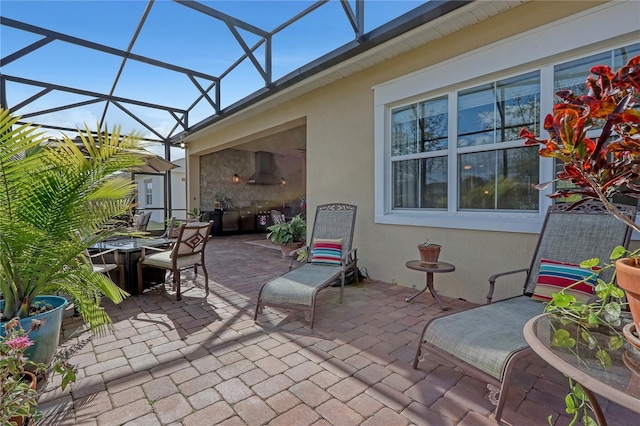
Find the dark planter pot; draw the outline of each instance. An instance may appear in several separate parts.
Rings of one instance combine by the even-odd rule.
[[[62,321],[65,307],[69,302],[64,298],[57,296],[36,296],[34,303],[39,302],[53,306],[52,310],[33,316],[21,319],[20,324],[25,331],[29,331],[31,327],[31,320],[36,319],[42,321],[40,328],[29,332],[29,337],[35,343],[25,351],[25,356],[33,362],[49,365],[59,345],[59,340]],[[5,335],[4,323],[0,323],[0,335]],[[0,299],[0,309],[4,308],[4,301]]]

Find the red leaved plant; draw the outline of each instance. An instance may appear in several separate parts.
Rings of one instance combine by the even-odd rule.
[[[536,189],[543,190],[556,181],[568,181],[575,187],[559,189],[549,196],[555,198],[578,194],[583,197],[573,204],[578,205],[590,199],[600,199],[610,212],[636,230],[640,231],[639,227],[616,209],[609,201],[617,193],[640,199],[640,110],[634,109],[637,104],[636,94],[640,91],[640,56],[636,56],[616,72],[607,66],[594,66],[586,83],[589,93],[580,97],[569,90],[560,91],[555,94],[562,100],[554,106],[553,113],[546,116],[543,127],[549,134],[549,139],[539,139],[527,129],[522,129],[520,135],[527,145],[541,144],[540,156],[556,158],[564,164],[562,171],[558,172],[554,180],[536,185]],[[591,128],[601,128],[599,135],[593,139],[586,135]]]
[[[640,199],[640,110],[636,109],[637,101],[636,96],[640,89],[640,56],[636,56],[616,72],[605,66],[594,66],[586,81],[588,95],[579,96],[568,90],[555,93],[561,99],[544,121],[544,128],[549,134],[549,139],[539,139],[527,129],[522,129],[520,135],[527,145],[541,144],[539,156],[555,158],[564,166],[552,181],[535,185],[536,189],[543,190],[555,182],[562,181],[572,183],[572,187],[557,189],[550,197],[554,198],[580,195],[579,200],[573,202],[571,209],[591,199],[599,199],[614,216],[639,232],[640,227],[619,210],[610,201],[613,196],[620,194]],[[618,325],[624,292],[614,284],[614,277],[608,284],[598,277],[598,283],[594,290],[598,298],[596,302],[585,304],[577,302],[573,296],[562,291],[554,295],[544,311],[554,313],[566,323],[576,323],[581,331],[581,339],[589,340],[590,328],[597,325]],[[579,384],[569,379],[570,392],[565,398],[566,412],[573,416],[570,425],[574,424],[581,416],[584,424],[596,424],[588,413],[585,393]],[[618,350],[624,345],[621,335],[617,333],[611,337],[607,348],[596,346],[598,363],[603,368],[611,368],[611,359],[608,352]],[[577,343],[562,326],[554,331],[552,345],[572,351],[579,359],[579,352],[575,350]],[[627,252],[623,247],[617,247],[611,255],[611,261],[621,257]],[[600,259],[589,259],[580,264],[584,267],[594,267]],[[594,138],[588,137],[588,131],[600,129],[598,136]],[[637,257],[639,250],[630,254]],[[553,424],[551,415],[548,423]]]

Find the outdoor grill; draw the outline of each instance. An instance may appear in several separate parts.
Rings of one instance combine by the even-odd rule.
[[[270,217],[270,210],[278,206],[279,204],[277,201],[259,200],[254,201],[255,215],[255,231],[266,231],[267,227],[273,224],[272,223]]]
[[[252,201],[251,205],[234,209],[216,210],[207,212],[207,220],[213,220],[212,235],[221,235],[224,233],[242,233],[265,232],[272,223],[270,213],[271,209],[275,208],[279,205],[279,201]]]

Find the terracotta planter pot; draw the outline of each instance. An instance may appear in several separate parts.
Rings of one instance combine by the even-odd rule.
[[[279,245],[282,253],[282,257],[285,258],[289,257],[289,256],[291,252],[300,248],[304,245],[304,242],[293,242],[295,243]]]
[[[620,287],[625,290],[627,299],[637,334],[640,329],[640,263],[636,267],[636,259],[628,258],[624,258],[616,261],[616,272],[617,282]],[[627,338],[632,345],[636,346],[638,345]]]
[[[418,245],[420,256],[420,260],[421,264],[426,265],[435,265],[438,263],[439,253],[440,255],[441,245],[432,244],[427,246]]]

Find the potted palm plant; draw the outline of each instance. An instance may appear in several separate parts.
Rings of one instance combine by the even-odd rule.
[[[22,124],[6,110],[0,110],[0,321],[7,321],[15,317],[21,318],[23,328],[29,329],[30,317],[39,310],[38,316],[51,314],[52,318],[38,318],[42,325],[30,335],[36,343],[25,352],[32,362],[48,364],[56,351],[65,299],[52,294],[68,295],[87,324],[95,331],[103,331],[111,320],[100,304],[101,297],[105,296],[115,303],[122,301],[126,294],[105,275],[95,272],[84,255],[85,251],[99,241],[120,231],[108,225],[114,217],[127,213],[131,207],[134,183],[123,171],[131,171],[143,165],[145,152],[141,147],[139,137],[135,135],[121,136],[117,126],[110,134],[79,131],[82,144],[78,145],[68,137],[52,142],[30,125]]]
[[[294,251],[300,248],[304,245],[304,241],[306,237],[306,222],[299,214],[291,219],[291,221],[272,225],[267,228],[268,231],[267,238],[271,240],[274,244],[280,245],[281,251],[283,257],[288,257],[292,251]]]

